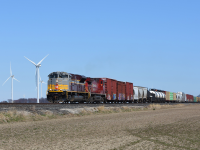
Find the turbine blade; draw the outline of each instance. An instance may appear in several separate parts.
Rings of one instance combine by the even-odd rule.
[[[10,75],[12,76],[11,64],[11,61],[10,64]]]
[[[32,61],[26,57],[24,55],[24,57],[36,66],[36,64]]]
[[[2,87],[7,81],[8,81],[11,76],[3,83]]]
[[[21,82],[16,79],[16,78],[12,78],[14,79],[19,82]]]
[[[43,58],[37,65],[41,64],[42,62],[49,54]]]

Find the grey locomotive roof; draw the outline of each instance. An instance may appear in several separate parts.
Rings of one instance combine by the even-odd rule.
[[[66,75],[70,75],[70,74],[66,72],[62,72],[58,71],[57,72],[53,72],[48,75],[59,74]]]
[[[53,72],[48,75],[49,76],[56,74],[61,75],[69,75],[71,77],[84,78],[88,78],[86,76],[75,74],[64,72],[56,71],[58,72]]]

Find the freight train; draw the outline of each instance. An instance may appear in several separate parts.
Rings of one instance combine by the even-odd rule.
[[[108,78],[93,78],[82,76],[84,75],[73,74],[65,72],[51,72],[48,76],[47,98],[48,102],[57,103],[61,102],[66,103],[71,102],[69,103],[77,102],[82,103],[80,102],[95,103],[93,102],[100,103],[110,103],[108,102],[117,103],[127,103],[125,102],[134,103],[151,103],[156,102],[160,103],[169,102],[200,102],[200,98],[181,92],[175,93],[162,90],[154,89],[149,89],[146,87],[137,86],[133,86],[133,83],[129,82],[123,82]]]

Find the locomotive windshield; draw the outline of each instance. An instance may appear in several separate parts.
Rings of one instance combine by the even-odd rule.
[[[62,78],[68,78],[68,75],[62,75]]]
[[[52,74],[48,77],[51,78],[58,78],[58,74]]]

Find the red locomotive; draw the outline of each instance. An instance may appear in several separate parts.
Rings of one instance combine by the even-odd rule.
[[[88,78],[87,77],[85,86],[86,90],[87,91],[91,93],[91,96],[90,101],[113,102],[124,102],[126,101],[133,102],[133,83],[117,81],[117,80],[106,78]]]

